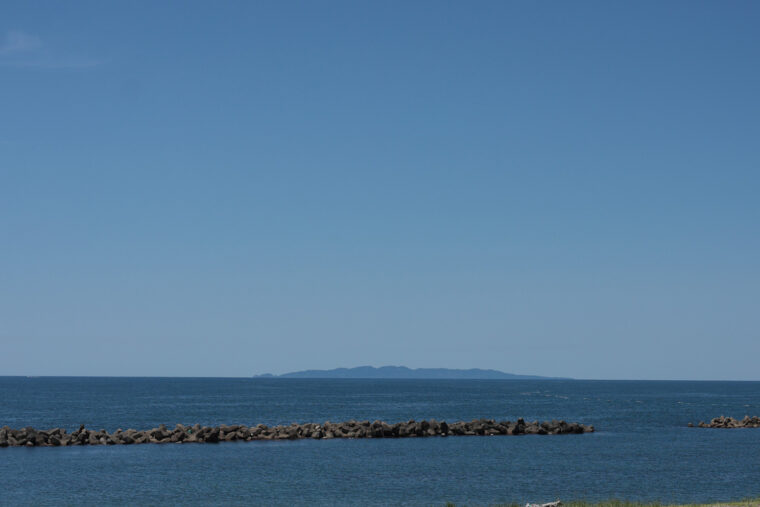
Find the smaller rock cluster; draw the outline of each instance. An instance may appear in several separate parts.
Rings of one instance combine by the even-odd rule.
[[[697,425],[697,427],[704,428],[760,428],[760,416],[755,416],[751,417],[747,415],[741,420],[735,419],[731,417],[719,416],[721,417],[714,418],[708,423],[700,421]],[[694,427],[694,423],[689,423],[688,427]]]
[[[431,420],[400,422],[392,425],[381,421],[350,421],[338,423],[325,422],[324,424],[310,423],[272,426],[260,425],[248,427],[243,425],[224,425],[213,427],[199,425],[189,426],[178,424],[171,430],[164,425],[144,431],[118,429],[111,434],[103,430],[95,431],[86,429],[84,425],[69,435],[65,429],[38,430],[31,427],[12,429],[7,426],[0,428],[0,447],[21,446],[125,445],[151,443],[214,443],[224,441],[280,440],[350,438],[401,438],[438,436],[513,435],[532,434],[545,435],[586,433],[595,431],[593,427],[564,421],[526,422],[521,418],[514,422],[483,419],[448,424],[444,421]]]

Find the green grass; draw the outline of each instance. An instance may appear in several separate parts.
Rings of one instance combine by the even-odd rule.
[[[702,504],[674,504],[654,502],[646,503],[621,500],[609,500],[597,502],[575,501],[562,501],[562,507],[760,507],[760,498],[755,498],[736,501],[710,503]],[[525,504],[519,504],[514,503],[510,504],[497,504],[492,507],[525,507]],[[447,503],[445,507],[458,507],[453,503]]]

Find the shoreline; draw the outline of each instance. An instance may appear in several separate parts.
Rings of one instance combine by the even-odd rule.
[[[760,507],[760,498],[749,497],[742,500],[701,503],[685,503],[681,504],[677,503],[647,502],[642,502],[614,499],[599,501],[588,501],[580,500],[551,502],[550,504],[533,504],[505,503],[491,504],[490,507],[541,507],[544,505],[550,505],[560,507]],[[459,504],[447,502],[444,507],[464,507],[471,504]]]

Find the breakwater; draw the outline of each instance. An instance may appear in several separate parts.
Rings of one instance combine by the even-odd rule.
[[[740,420],[729,417],[721,416],[713,419],[708,423],[700,421],[696,426],[702,428],[760,428],[760,416],[755,416],[751,417],[747,415],[742,419]],[[694,427],[694,423],[689,423],[689,427]]]
[[[175,428],[169,429],[164,425],[149,430],[119,429],[111,433],[86,429],[83,425],[71,434],[62,428],[40,430],[30,427],[15,430],[6,426],[0,428],[0,447],[34,446],[119,445],[158,443],[215,443],[227,441],[282,440],[349,438],[398,438],[464,436],[581,434],[595,431],[593,426],[554,420],[541,422],[526,422],[522,418],[515,421],[497,421],[490,419],[481,419],[465,422],[447,423],[443,421],[429,420],[401,422],[392,424],[380,421],[357,421],[314,423],[268,426],[261,424],[250,427],[243,425],[202,426],[198,424],[191,426],[177,424]]]

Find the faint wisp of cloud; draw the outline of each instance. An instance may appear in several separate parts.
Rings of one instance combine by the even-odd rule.
[[[102,60],[66,54],[55,51],[47,46],[37,37],[18,30],[7,31],[0,47],[0,65],[5,66],[46,68],[51,69],[62,68],[82,68],[91,67],[101,64]]]
[[[38,38],[19,31],[10,31],[6,33],[5,39],[2,45],[0,45],[0,56],[11,56],[31,52],[41,47],[42,43]]]

